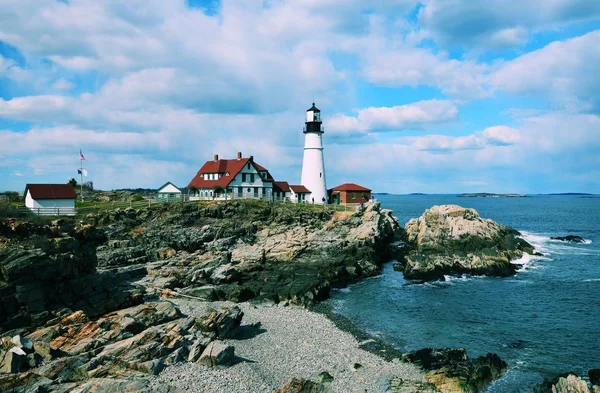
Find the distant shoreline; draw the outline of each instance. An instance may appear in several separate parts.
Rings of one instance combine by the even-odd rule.
[[[456,196],[461,197],[493,197],[491,198],[498,197],[503,197],[520,198],[527,197],[527,195],[521,194],[506,194],[486,193],[462,193],[464,194],[459,194]]]

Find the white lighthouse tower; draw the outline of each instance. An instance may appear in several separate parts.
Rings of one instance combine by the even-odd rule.
[[[321,126],[322,124],[320,110],[316,108],[314,102],[311,108],[307,110],[306,122],[304,131],[305,137],[301,184],[307,188],[311,193],[306,202],[320,204],[327,203],[328,199],[326,184],[322,139],[322,135],[324,131]]]

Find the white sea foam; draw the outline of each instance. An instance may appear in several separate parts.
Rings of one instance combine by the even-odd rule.
[[[543,254],[548,260],[548,256],[555,255],[563,255],[567,254],[574,255],[593,255],[598,254],[599,250],[590,249],[586,247],[581,247],[581,244],[587,245],[592,244],[592,239],[584,239],[583,243],[578,244],[570,243],[554,239],[546,235],[529,233],[529,232],[522,231],[522,238],[534,246],[536,250]]]
[[[591,279],[585,279],[581,281],[583,282],[600,282],[600,278],[595,278]]]

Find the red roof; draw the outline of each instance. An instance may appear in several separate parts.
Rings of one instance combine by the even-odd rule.
[[[291,185],[289,186],[292,191],[296,193],[309,193],[312,192],[305,187],[306,186],[301,185]]]
[[[337,186],[330,190],[333,191],[346,191],[367,192],[371,192],[371,190],[362,186],[352,183],[344,183],[344,184]]]
[[[290,192],[290,187],[287,181],[274,181],[273,186],[273,190],[277,192]]]
[[[216,161],[212,160],[205,163],[190,182],[187,187],[190,188],[194,187],[198,189],[215,188],[217,187],[226,188],[235,177],[244,167],[249,162],[249,158],[242,158],[240,159],[220,159]],[[250,161],[256,169],[258,171],[267,171],[267,176],[262,180],[266,182],[274,181],[267,169],[252,161]],[[207,174],[209,173],[216,173],[221,174],[220,178],[216,180],[207,180],[200,174]]]
[[[26,184],[25,195],[27,195],[28,190],[30,193],[32,198],[37,200],[44,199],[76,199],[76,192],[74,187],[70,184]]]

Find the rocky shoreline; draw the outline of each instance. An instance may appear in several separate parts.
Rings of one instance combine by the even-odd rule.
[[[404,231],[389,211],[372,202],[358,212],[338,212],[320,207],[281,205],[247,201],[206,204],[176,204],[121,210],[37,224],[15,219],[0,220],[0,331],[4,337],[0,350],[0,390],[45,392],[138,391],[172,392],[183,391],[269,391],[294,392],[307,391],[476,392],[501,375],[507,365],[493,354],[472,360],[460,349],[426,349],[406,355],[360,331],[351,323],[319,306],[333,288],[340,288],[379,273],[384,262],[397,258],[408,278],[439,279],[440,274],[481,273],[467,245],[482,252],[478,260],[503,264],[533,249],[514,230],[481,218],[471,208],[434,207],[418,220],[409,222]],[[449,264],[439,263],[443,250],[454,261]],[[478,225],[498,229],[490,237]],[[465,241],[462,230],[474,234]],[[314,307],[318,313],[294,307]],[[498,275],[494,267],[483,274]],[[456,257],[470,262],[456,263]],[[434,259],[423,262],[426,254]]]

